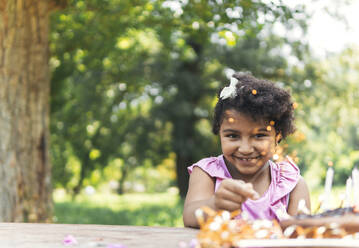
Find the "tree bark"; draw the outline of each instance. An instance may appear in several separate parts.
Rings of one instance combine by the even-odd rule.
[[[49,157],[49,103],[50,89],[49,54],[48,36],[49,32],[49,17],[50,11],[53,6],[49,0],[0,0],[0,138],[0,221],[31,222],[41,222],[50,221],[52,216],[51,177],[51,167]]]
[[[194,118],[190,118],[184,119],[176,121],[174,125],[174,130],[176,130],[174,134],[174,141],[177,141],[174,145],[174,150],[176,154],[176,164],[177,184],[179,191],[180,197],[185,198],[188,188],[189,179],[189,175],[187,169],[187,167],[191,165],[195,162],[194,157],[193,151],[194,151],[195,140],[193,139],[195,130],[194,131],[195,123],[193,119]]]
[[[124,189],[125,181],[126,181],[129,170],[129,166],[122,166],[121,170],[122,174],[120,179],[119,180],[119,186],[117,192],[120,195],[124,194]]]

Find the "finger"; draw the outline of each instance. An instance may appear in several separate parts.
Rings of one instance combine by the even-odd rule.
[[[223,199],[219,199],[221,200],[215,201],[215,205],[217,209],[220,209],[230,211],[234,211],[240,209],[241,209],[241,204],[231,201]]]
[[[243,181],[237,180],[233,180],[234,183],[229,184],[227,185],[229,190],[234,192],[246,198],[249,198],[255,200],[259,198],[259,194],[253,189],[253,185],[250,183],[244,183]]]
[[[246,199],[246,197],[241,196],[243,195],[238,194],[235,192],[231,191],[226,188],[222,188],[222,189],[217,191],[215,194],[217,199],[222,199],[235,202],[235,203],[239,204],[243,203]]]

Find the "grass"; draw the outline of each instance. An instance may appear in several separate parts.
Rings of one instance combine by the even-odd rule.
[[[54,192],[55,210],[54,222],[59,223],[84,224],[98,224],[121,225],[163,226],[174,226],[183,227],[182,217],[183,203],[177,194],[168,192],[151,194],[149,193],[140,193],[126,194],[121,196],[114,194],[107,194],[79,195],[74,201],[67,195]]]
[[[79,195],[73,200],[62,191],[54,191],[55,210],[54,223],[84,224],[98,224],[121,225],[161,226],[170,226],[183,227],[182,219],[183,203],[176,192],[156,193],[134,193],[122,195],[107,193],[88,195],[83,194]],[[339,207],[341,201],[339,196],[346,190],[342,187],[333,189],[330,207],[333,208]],[[312,212],[318,208],[318,198],[323,193],[322,190],[311,190]]]

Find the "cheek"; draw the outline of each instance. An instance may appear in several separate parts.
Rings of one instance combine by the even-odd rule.
[[[261,151],[261,155],[265,156],[269,154],[269,153],[271,154],[275,152],[275,143],[270,140],[266,140],[259,142],[257,145],[257,149]]]
[[[225,139],[221,139],[221,144],[222,152],[225,153],[229,153],[233,152],[234,149],[237,149],[235,142],[231,142]]]

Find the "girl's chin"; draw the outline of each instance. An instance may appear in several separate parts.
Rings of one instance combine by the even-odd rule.
[[[247,176],[254,176],[259,169],[253,170],[244,169],[243,171],[243,169],[239,169],[239,171],[237,168],[237,171],[241,174]]]
[[[236,170],[239,174],[250,176],[250,175],[254,175],[263,167],[256,164],[250,163],[251,164],[243,163],[236,163],[234,166]]]

